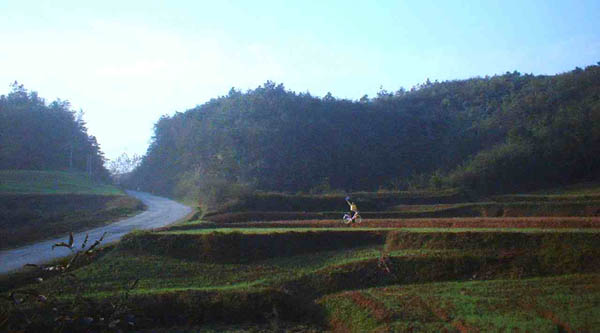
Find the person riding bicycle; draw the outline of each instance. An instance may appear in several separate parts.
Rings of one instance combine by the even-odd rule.
[[[350,206],[350,210],[353,214],[351,219],[353,223],[358,215],[358,209],[356,203],[350,201],[350,197],[346,197],[345,199],[349,206]]]

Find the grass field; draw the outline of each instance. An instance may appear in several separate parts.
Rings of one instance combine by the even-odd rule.
[[[21,170],[0,170],[0,194],[83,194],[106,195],[124,195],[123,191],[114,186],[95,182],[89,179],[85,173],[79,172],[45,171]]]
[[[411,327],[430,332],[445,328],[456,331],[459,324],[483,330],[516,327],[545,331],[559,327],[572,327],[583,329],[595,324],[595,314],[599,311],[598,288],[591,286],[584,298],[581,291],[600,278],[600,265],[596,259],[600,253],[599,232],[547,232],[538,230],[492,231],[454,231],[449,239],[445,230],[420,230],[390,229],[386,236],[375,239],[370,236],[375,230],[351,229],[346,231],[364,237],[366,244],[356,243],[333,249],[304,237],[308,233],[324,234],[322,239],[334,240],[328,233],[340,230],[297,230],[281,229],[254,232],[263,238],[253,244],[267,247],[274,255],[247,259],[260,253],[247,248],[235,255],[246,258],[240,262],[224,262],[196,256],[197,252],[212,253],[228,248],[240,248],[238,243],[247,241],[247,237],[227,238],[231,233],[211,232],[184,234],[189,237],[205,237],[198,248],[184,243],[178,256],[177,241],[181,234],[157,233],[160,240],[153,243],[145,237],[153,233],[138,232],[93,262],[73,272],[86,287],[83,294],[96,309],[102,309],[109,300],[119,299],[124,286],[138,278],[138,286],[130,292],[128,305],[138,318],[136,324],[139,329],[157,326],[176,327],[205,324],[218,325],[238,325],[252,320],[257,325],[298,326],[321,330],[331,329],[357,331],[383,329],[400,330]],[[51,295],[61,302],[71,302],[79,296],[80,284],[66,284],[64,279],[45,277],[44,282],[33,286],[46,295]],[[301,253],[285,253],[290,246],[276,241],[286,233],[294,233]],[[25,272],[18,283],[10,288],[30,288],[35,274]],[[147,248],[131,248],[129,242],[135,240]],[[530,303],[511,303],[513,299],[523,300],[526,295]],[[431,313],[443,303],[445,312]],[[550,295],[559,285],[563,287],[555,296]],[[544,312],[548,307],[554,309],[551,317]],[[398,231],[407,239],[398,242]],[[577,244],[569,250],[562,243]],[[569,303],[577,309],[576,314],[569,309]],[[570,285],[582,287],[575,291]],[[160,320],[154,316],[161,312]],[[538,289],[530,288],[538,283]]]
[[[245,222],[235,221],[194,221],[149,232],[135,232],[72,271],[72,277],[29,269],[0,279],[0,293],[34,289],[53,300],[51,304],[29,303],[17,308],[1,300],[0,314],[6,314],[6,329],[52,329],[53,308],[69,309],[70,328],[97,329],[106,328],[99,318],[119,317],[118,328],[126,330],[169,332],[191,331],[206,332],[281,332],[315,332],[326,331],[349,332],[441,332],[509,331],[556,332],[592,332],[600,329],[600,221],[594,216],[430,218],[408,219],[368,218],[360,225],[343,225],[339,219],[328,219],[323,212],[315,211],[321,218]],[[126,310],[116,317],[111,309],[122,301]],[[124,290],[136,279],[138,284],[124,296]],[[23,320],[29,315],[39,319],[30,325]],[[415,210],[428,210],[416,200]]]
[[[28,171],[0,170],[0,249],[15,247],[60,235],[104,225],[124,217],[132,215],[144,209],[143,204],[137,199],[126,196],[123,191],[111,185],[99,184],[91,181],[82,173],[71,173],[55,171]]]
[[[449,331],[472,332],[476,331],[511,332],[594,332],[600,328],[600,308],[597,303],[600,296],[600,274],[577,274],[545,278],[534,278],[518,280],[500,280],[416,284],[356,290],[329,295],[318,300],[325,308],[336,330],[350,332],[379,331],[389,332],[422,331]]]

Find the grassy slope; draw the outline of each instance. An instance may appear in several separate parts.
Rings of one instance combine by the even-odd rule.
[[[184,327],[202,324],[250,322],[272,330],[272,319],[267,312],[277,309],[281,320],[315,324],[344,331],[396,330],[439,331],[499,330],[515,328],[542,331],[588,330],[599,327],[600,269],[597,229],[545,229],[533,228],[495,229],[401,228],[401,236],[388,241],[387,254],[383,243],[326,250],[312,247],[304,254],[281,256],[282,243],[274,240],[273,257],[234,263],[200,261],[195,253],[239,247],[247,238],[256,237],[262,245],[294,231],[294,242],[302,242],[303,236],[316,233],[349,232],[353,234],[383,232],[378,226],[352,227],[293,228],[259,223],[238,226],[209,223],[190,223],[188,231],[174,228],[154,233],[148,238],[148,233],[134,234],[129,241],[140,246],[135,251],[122,244],[89,265],[77,269],[74,273],[87,286],[83,295],[101,303],[117,297],[129,282],[140,278],[139,286],[132,291],[130,305],[138,316],[147,315],[155,321],[149,326]],[[49,278],[37,286],[42,292],[63,299],[75,299],[77,287],[58,279]],[[19,284],[26,289],[36,275],[26,275]],[[316,300],[319,316],[307,314]],[[149,245],[155,248],[151,254],[139,250]],[[143,243],[163,237],[158,243]],[[218,326],[221,331],[231,326]],[[471,235],[461,242],[463,235]],[[592,191],[585,195],[598,194]]]
[[[574,216],[600,216],[600,185],[593,183],[586,183],[563,188],[525,194],[502,195],[485,198],[473,198],[456,191],[437,192],[399,192],[355,193],[352,197],[357,203],[363,218],[369,219],[396,218],[490,217],[553,216],[557,217]],[[261,221],[328,219],[338,219],[348,207],[342,194],[319,195],[297,195],[270,193],[254,193],[220,209],[206,214],[204,219],[218,223]]]
[[[348,207],[344,199],[346,195],[340,193],[316,195],[271,193],[256,192],[239,199],[212,212],[208,212],[206,216],[235,212],[246,212],[255,211],[268,212],[273,211],[277,212],[286,211],[317,212],[346,210]],[[427,191],[407,192],[362,192],[352,193],[352,198],[359,204],[359,208],[365,211],[380,211],[395,205],[406,204],[424,204],[457,203],[469,201],[463,194],[455,190],[434,192]]]
[[[42,171],[0,170],[0,249],[15,247],[65,234],[71,231],[79,231],[107,224],[126,216],[130,216],[142,210],[144,206],[139,200],[126,196],[123,191],[111,185],[95,183],[91,181],[82,173],[72,173],[56,171]]]
[[[167,256],[155,255],[134,254],[117,250],[108,254],[98,261],[77,271],[78,276],[93,285],[93,294],[98,296],[113,293],[118,293],[122,288],[123,284],[136,278],[140,279],[139,288],[132,292],[141,294],[192,289],[200,290],[241,289],[264,287],[335,264],[368,258],[375,258],[378,254],[377,247],[363,247],[358,249],[339,251],[330,251],[283,258],[274,258],[250,264],[226,264],[204,263],[191,260],[171,258]],[[58,286],[56,281],[50,281],[42,287],[52,289]],[[63,295],[67,295],[75,289],[70,287]]]
[[[91,181],[85,174],[80,172],[46,171],[14,170],[0,170],[0,193],[23,194],[84,194],[107,195],[124,195],[123,191],[112,185],[102,184]]]
[[[600,269],[594,268],[592,272],[577,265],[556,267],[554,257],[530,257],[527,251],[515,255],[499,249],[507,244],[499,244],[500,248],[433,248],[425,249],[420,246],[390,251],[388,266],[393,273],[386,273],[379,260],[382,254],[382,244],[328,251],[318,251],[294,256],[270,258],[249,263],[209,263],[157,254],[151,255],[131,251],[118,247],[91,264],[75,271],[76,276],[87,285],[85,296],[97,301],[117,297],[126,285],[135,279],[140,279],[139,285],[132,293],[132,307],[145,311],[170,313],[170,308],[186,307],[190,297],[206,301],[212,299],[215,303],[193,305],[197,311],[237,311],[241,308],[251,314],[254,310],[253,295],[262,295],[260,299],[272,297],[270,290],[286,290],[284,297],[306,296],[313,300],[318,299],[328,324],[335,326],[342,322],[352,331],[370,330],[383,326],[401,330],[411,326],[427,331],[436,331],[443,327],[456,331],[456,324],[481,329],[520,326],[545,331],[552,323],[544,310],[554,308],[551,315],[580,329],[595,323],[588,318],[600,311],[597,301],[600,292],[592,287],[587,295],[582,295],[581,288],[587,288],[589,279],[598,281]],[[77,287],[56,279],[48,279],[38,286],[43,293],[51,295],[60,289],[59,297],[71,299],[75,296]],[[555,295],[559,301],[563,299],[577,310],[577,319],[567,306],[554,300],[550,292],[554,289],[561,290]],[[532,296],[530,303],[510,303],[520,295]],[[424,232],[410,232],[428,239],[430,231]],[[412,308],[406,306],[414,297],[420,301]],[[225,320],[220,317],[208,317],[208,322]],[[586,271],[588,275],[559,276]],[[526,292],[539,283],[540,291]],[[541,309],[539,313],[529,308],[531,303]],[[263,318],[264,312],[255,312],[256,318]],[[306,303],[296,303],[297,308],[306,307]],[[540,276],[547,276],[530,280],[521,278]],[[286,310],[280,308],[280,315],[285,317]],[[574,284],[578,289],[560,286]],[[592,251],[597,251],[598,244],[592,244]],[[235,323],[237,318],[233,314],[230,321]],[[170,324],[175,325],[179,322],[174,318]],[[458,281],[449,283],[437,283],[441,281]],[[439,307],[446,310],[434,313]],[[503,239],[501,232],[496,239]],[[464,289],[471,293],[464,296]],[[295,318],[301,321],[307,318]]]
[[[140,279],[139,288],[133,291],[134,294],[158,293],[179,290],[214,290],[260,288],[277,286],[292,280],[316,274],[326,274],[333,271],[352,271],[352,264],[370,262],[379,258],[381,254],[382,245],[375,245],[347,249],[309,253],[295,256],[272,258],[249,263],[222,264],[218,263],[206,263],[185,259],[179,259],[161,255],[149,255],[138,253],[133,253],[119,249],[114,250],[93,263],[76,271],[76,275],[92,287],[89,295],[102,296],[118,293],[126,283],[136,278]],[[444,249],[403,249],[389,252],[392,257],[402,259],[422,259],[459,258],[477,255],[491,255],[488,251]],[[41,284],[41,289],[47,292],[61,288],[63,297],[75,293],[75,285],[63,285],[58,280],[49,280]]]
[[[597,302],[600,297],[600,274],[578,274],[554,277],[525,279],[521,280],[503,280],[433,283],[391,286],[345,292],[326,296],[319,300],[326,310],[331,321],[354,332],[379,330],[386,331],[440,331],[444,329],[451,331],[530,331],[543,332],[566,331],[591,332],[600,327],[600,307]]]
[[[589,182],[587,183],[582,183],[570,185],[562,187],[545,190],[537,191],[532,194],[541,195],[550,195],[557,196],[564,195],[568,196],[573,195],[577,196],[588,195],[596,195],[600,193],[600,184],[595,182]]]

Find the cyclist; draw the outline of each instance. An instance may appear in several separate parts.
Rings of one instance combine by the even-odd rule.
[[[353,223],[355,220],[358,215],[358,211],[356,203],[350,201],[350,197],[346,197],[345,199],[349,206],[350,206],[350,210],[353,214],[351,219]]]

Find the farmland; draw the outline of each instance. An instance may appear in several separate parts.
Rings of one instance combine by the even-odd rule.
[[[278,210],[265,210],[258,202],[268,203],[261,194],[219,212],[209,212],[201,219],[151,231],[131,233],[116,245],[108,246],[71,271],[78,284],[59,274],[30,268],[0,279],[2,292],[34,289],[49,298],[48,304],[32,302],[18,308],[2,303],[9,328],[46,329],[51,326],[52,308],[68,309],[70,321],[62,321],[63,327],[100,330],[107,327],[106,318],[119,318],[112,327],[127,330],[159,329],[166,332],[186,329],[198,331],[330,331],[349,332],[376,331],[497,331],[518,329],[524,331],[593,331],[599,327],[600,309],[600,220],[594,213],[596,191],[588,191],[584,194],[537,194],[536,200],[515,201],[520,195],[489,201],[506,211],[509,206],[522,205],[534,213],[554,202],[560,214],[514,216],[426,217],[410,218],[387,215],[399,213],[391,207],[404,206],[402,214],[411,209],[409,199],[420,213],[446,209],[448,205],[478,205],[477,201],[441,203],[440,197],[388,194],[382,199],[387,205],[376,206],[377,194],[362,194],[370,211],[363,211],[363,223],[346,225],[339,220],[342,210],[325,212],[317,209],[327,205],[318,196],[306,197],[305,212],[281,199]],[[115,315],[110,304],[125,303],[122,313]],[[39,318],[28,326],[23,320],[32,317]],[[298,203],[298,197],[292,196],[289,202]],[[591,209],[571,210],[582,205]],[[289,218],[305,214],[310,218]],[[67,304],[78,304],[74,310]]]
[[[92,181],[82,172],[47,171],[19,170],[0,170],[0,194],[77,194],[100,195],[123,195],[123,191],[114,186]]]
[[[0,170],[0,249],[11,248],[75,231],[83,230],[102,225],[136,213],[144,209],[143,205],[139,200],[126,196],[124,192],[114,186],[92,181],[83,173],[74,173],[55,171]]]

